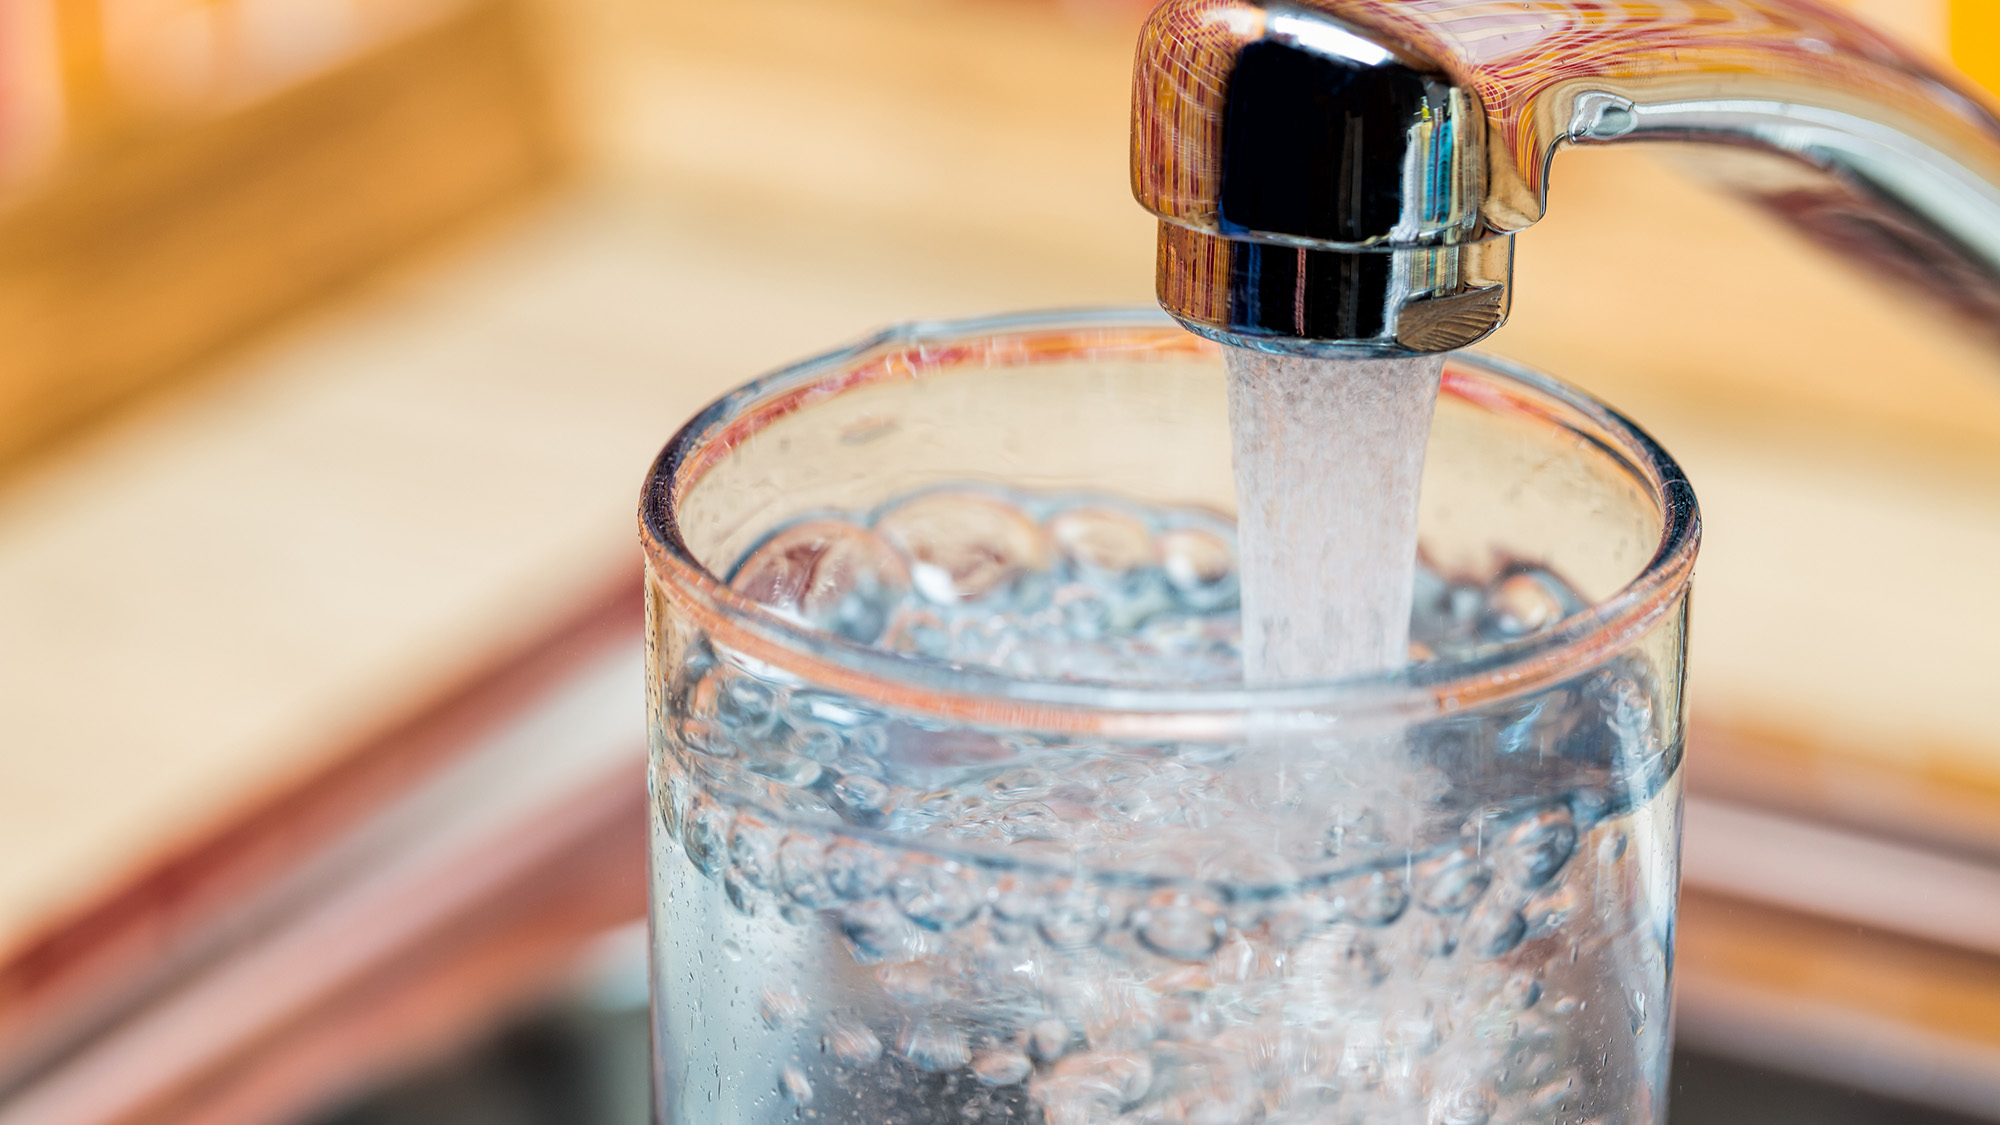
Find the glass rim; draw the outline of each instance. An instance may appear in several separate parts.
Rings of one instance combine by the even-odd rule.
[[[891,710],[952,723],[1136,738],[1224,739],[1252,727],[1268,732],[1366,728],[1379,721],[1401,723],[1505,701],[1593,670],[1634,641],[1686,596],[1702,527],[1696,498],[1681,468],[1651,436],[1625,416],[1591,396],[1518,364],[1480,353],[1456,352],[1447,361],[1443,392],[1492,412],[1524,413],[1575,431],[1626,471],[1658,506],[1662,531],[1651,560],[1622,589],[1545,630],[1483,647],[1466,658],[1429,660],[1394,671],[1341,679],[1254,684],[1179,684],[1050,679],[903,655],[801,625],[733,590],[688,549],[675,516],[675,500],[738,442],[820,399],[887,379],[908,379],[950,364],[969,341],[990,343],[1012,337],[1024,356],[1065,353],[1060,341],[1091,332],[1128,334],[1123,345],[1099,341],[1105,354],[1182,351],[1191,355],[1215,349],[1155,308],[1088,308],[900,324],[748,382],[705,406],[673,435],[648,472],[638,513],[647,566],[660,591],[724,648],[811,684],[871,701]],[[854,364],[871,357],[888,360],[856,370]],[[1040,335],[1057,343],[1037,348]],[[1599,432],[1577,431],[1578,420]]]

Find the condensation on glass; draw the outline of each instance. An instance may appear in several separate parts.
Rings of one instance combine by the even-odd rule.
[[[1232,667],[1230,446],[1219,352],[1153,313],[1100,313],[912,327],[777,374],[717,402],[678,434],[653,470],[642,509],[648,571],[655,1098],[663,1122],[1500,1122],[1664,1120],[1678,845],[1687,587],[1699,532],[1693,498],[1674,463],[1623,418],[1542,377],[1461,355],[1447,368],[1426,470],[1413,664],[1393,677],[1245,689]]]

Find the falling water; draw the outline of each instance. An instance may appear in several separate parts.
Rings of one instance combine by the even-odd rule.
[[[1311,358],[1226,348],[1238,513],[1246,679],[1254,681],[1320,679],[1385,671],[1406,663],[1413,594],[1420,478],[1444,357]]]

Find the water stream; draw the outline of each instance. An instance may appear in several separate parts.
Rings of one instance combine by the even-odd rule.
[[[1407,662],[1416,557],[1418,502],[1423,463],[1444,357],[1311,358],[1226,348],[1238,513],[1245,678],[1253,682],[1333,678],[1395,669]]]

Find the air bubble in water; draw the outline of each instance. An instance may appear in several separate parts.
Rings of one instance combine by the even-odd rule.
[[[996,798],[1004,800],[1017,800],[1042,797],[1049,789],[1053,779],[1046,773],[1038,769],[1025,768],[1007,771],[992,778],[986,784],[987,790]]]
[[[876,970],[876,979],[885,994],[899,1003],[910,1006],[927,1006],[943,998],[945,994],[937,965],[919,960],[886,964]]]
[[[1234,601],[1238,593],[1234,547],[1219,534],[1201,529],[1187,528],[1170,531],[1160,537],[1159,548],[1162,564],[1170,584],[1183,603],[1196,610],[1211,610],[1221,608]]]
[[[1057,1063],[1038,1091],[1046,1109],[1072,1114],[1071,1120],[1098,1121],[1091,1113],[1116,1113],[1126,1111],[1138,1105],[1151,1090],[1155,1075],[1154,1067],[1146,1055],[1135,1052],[1092,1051],[1069,1055]]]
[[[795,987],[788,984],[772,984],[761,992],[758,1009],[760,1018],[770,1029],[779,1030],[797,1025],[804,1017],[807,1011],[807,1002]]]
[[[1040,802],[1027,801],[1017,803],[1006,808],[999,817],[998,826],[1007,838],[1018,840],[1033,839],[1057,840],[1063,837],[1064,822],[1049,806]]]
[[[723,885],[726,899],[738,911],[745,914],[754,914],[756,906],[754,891],[739,868],[732,865],[726,870],[723,880]]]
[[[749,816],[738,817],[731,836],[730,854],[744,881],[757,888],[771,888],[778,866],[778,848],[781,837],[778,831]]]
[[[850,1020],[837,1017],[828,1019],[822,1041],[824,1048],[844,1065],[858,1068],[870,1066],[878,1060],[883,1052],[883,1045],[874,1032],[866,1025]]]
[[[802,1070],[796,1066],[786,1066],[780,1075],[780,1088],[786,1099],[796,1105],[803,1106],[808,1105],[813,1101],[814,1092],[808,1079]]]
[[[692,814],[687,823],[683,843],[686,853],[697,868],[710,877],[718,876],[729,861],[728,842],[733,817],[728,809],[704,797],[698,797]]]
[[[1073,509],[1054,516],[1048,523],[1049,534],[1065,558],[1084,573],[1119,574],[1153,562],[1155,553],[1150,533],[1144,523],[1132,515],[1107,508],[1086,507]]]
[[[1006,1086],[1020,1083],[1032,1073],[1032,1063],[1023,1053],[1010,1047],[995,1047],[982,1050],[972,1057],[971,1068],[978,1081],[987,1086]]]
[[[787,745],[790,752],[825,767],[838,762],[847,742],[841,732],[830,727],[814,724],[795,729]]]
[[[1510,830],[1500,843],[1496,866],[1512,882],[1526,888],[1539,887],[1554,877],[1568,861],[1577,844],[1578,836],[1571,814],[1565,806],[1543,810],[1527,818]]]
[[[1418,901],[1425,909],[1438,914],[1462,913],[1473,905],[1491,882],[1491,874],[1480,860],[1465,849],[1457,848],[1417,866],[1414,876],[1420,889]]]
[[[1388,872],[1377,872],[1343,882],[1336,889],[1344,905],[1346,917],[1359,924],[1371,926],[1387,926],[1401,917],[1409,902],[1408,890],[1399,878]]]
[[[1658,753],[1653,741],[1652,704],[1650,697],[1632,679],[1607,672],[1599,675],[1599,698],[1606,717],[1607,725],[1618,740],[1623,766],[1629,768],[1645,768]]]
[[[909,946],[914,935],[902,913],[883,900],[874,899],[848,905],[842,912],[842,930],[853,946],[857,959],[877,960],[904,952]]]
[[[824,862],[825,877],[832,891],[843,899],[856,900],[869,898],[881,892],[887,884],[887,865],[881,853],[871,846],[856,842],[838,842],[826,851]]]
[[[1575,886],[1568,883],[1558,883],[1539,892],[1523,905],[1521,912],[1527,927],[1527,938],[1541,937],[1560,929],[1579,908],[1579,894]]]
[[[1072,885],[1054,896],[1042,911],[1037,923],[1037,928],[1045,940],[1058,949],[1083,949],[1095,944],[1108,927],[1109,907],[1101,898],[1083,886]]]
[[[957,863],[914,860],[897,869],[890,881],[890,890],[896,901],[911,920],[931,930],[947,930],[963,924],[977,911],[980,901],[979,889],[962,871]]]
[[[876,533],[843,520],[821,519],[798,523],[773,535],[744,560],[731,581],[732,589],[805,623],[861,643],[871,643],[882,633],[890,607],[899,600],[912,583],[908,568],[896,551]]]
[[[910,568],[914,585],[931,601],[946,604],[980,598],[1012,584],[1026,572],[1046,567],[1048,548],[1039,529],[1015,506],[976,491],[951,491],[926,494],[895,505],[875,519],[876,530],[913,560]]]
[[[1498,638],[1516,638],[1547,628],[1567,615],[1568,609],[1562,592],[1539,571],[1523,571],[1504,578],[1487,594],[1487,603],[1480,622],[1481,631],[1488,636]]]
[[[821,776],[822,767],[813,759],[783,750],[767,750],[746,755],[746,767],[753,772],[789,787],[804,788],[813,785]]]
[[[1189,961],[1202,960],[1215,951],[1223,938],[1224,924],[1214,906],[1183,895],[1170,895],[1149,904],[1139,922],[1138,936],[1146,947],[1164,956]]]
[[[1492,897],[1467,918],[1459,934],[1460,947],[1476,958],[1491,959],[1502,956],[1517,946],[1525,936],[1526,924],[1520,911],[1504,899]]]
[[[828,882],[824,868],[824,853],[817,839],[793,833],[784,839],[778,851],[779,878],[784,891],[798,905],[816,909],[831,905],[837,898]]]
[[[1499,997],[1503,1004],[1515,1010],[1527,1010],[1533,1008],[1541,998],[1543,990],[1541,983],[1531,973],[1519,973],[1510,977],[1502,986]]]
[[[947,1071],[966,1065],[970,1058],[970,1050],[964,1031],[950,1021],[926,1018],[912,1020],[906,1023],[898,1037],[898,1052],[920,1069],[931,1072]]]
[[[1496,1099],[1492,1091],[1482,1086],[1456,1086],[1439,1092],[1431,1102],[1430,1125],[1486,1125],[1490,1121],[1496,1105]]]
[[[1061,1058],[1068,1050],[1074,1036],[1069,1026],[1063,1020],[1050,1018],[1037,1021],[1027,1031],[1028,1048],[1033,1057],[1044,1062],[1052,1062]]]
[[[774,731],[780,720],[775,691],[768,685],[747,675],[733,675],[723,680],[716,702],[716,719],[738,744],[757,742]]]
[[[849,773],[842,775],[833,782],[832,790],[834,795],[851,813],[870,821],[879,820],[880,815],[891,799],[894,791],[884,782],[863,774]]]

